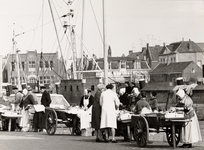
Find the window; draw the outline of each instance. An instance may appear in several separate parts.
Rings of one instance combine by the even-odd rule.
[[[43,81],[43,77],[41,75],[40,77],[40,84],[44,84]]]
[[[46,84],[50,84],[50,76],[44,76],[44,83]]]
[[[119,69],[119,62],[117,61],[111,61],[111,69]]]
[[[11,62],[11,65],[12,71],[15,71],[15,62]]]
[[[36,81],[37,80],[33,77],[32,77],[29,79],[29,83],[35,83]]]
[[[48,61],[45,61],[45,67],[48,68],[49,68],[49,64]]]
[[[141,62],[137,61],[135,63],[135,67],[133,68],[137,69],[141,69]]]
[[[40,61],[40,68],[43,68],[44,67],[43,62],[44,61]]]
[[[195,69],[193,68],[192,67],[191,73],[195,73]]]
[[[127,69],[133,69],[134,67],[134,61],[127,61]]]
[[[50,65],[51,71],[54,67],[53,61],[50,61]]]
[[[11,77],[11,82],[14,86],[15,82],[15,78],[13,77]]]
[[[121,62],[120,68],[122,69],[126,69],[126,61],[121,61],[120,64]]]
[[[22,61],[21,63],[22,69],[23,72],[25,69],[25,62]]]
[[[29,66],[29,71],[35,71],[35,61],[29,61],[29,65],[28,68]]]
[[[79,90],[79,86],[77,84],[76,89],[78,92]]]
[[[70,91],[72,91],[72,84],[70,87]]]
[[[64,90],[66,93],[67,89],[67,86],[64,86]]]

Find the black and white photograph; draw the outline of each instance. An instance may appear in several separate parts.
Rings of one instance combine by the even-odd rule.
[[[152,149],[156,150],[175,149],[189,149],[204,150],[204,144],[204,22],[204,0],[198,0],[0,0],[0,111],[0,150],[62,150],[66,149],[73,150],[137,150]]]

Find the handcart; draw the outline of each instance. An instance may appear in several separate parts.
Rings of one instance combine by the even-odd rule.
[[[174,148],[177,146],[181,139],[181,129],[190,121],[189,119],[179,118],[178,117],[174,118],[175,117],[169,118],[165,118],[165,114],[161,113],[149,113],[151,114],[139,115],[132,115],[131,119],[131,123],[133,127],[134,131],[133,132],[133,136],[135,140],[139,147],[145,147],[149,141],[149,133],[153,132],[157,132],[157,133],[161,132],[165,132],[168,144]]]
[[[56,131],[58,124],[62,124],[66,125],[66,127],[72,128],[72,135],[76,134],[77,135],[81,135],[80,122],[80,120],[76,113],[70,113],[69,110],[61,109],[46,107],[45,110],[45,127],[48,135],[54,135]]]

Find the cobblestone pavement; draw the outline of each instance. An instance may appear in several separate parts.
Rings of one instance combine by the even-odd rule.
[[[0,131],[0,150],[65,150],[63,149],[70,150],[137,150],[152,149],[157,150],[161,149],[163,150],[168,149],[172,149],[173,148],[169,146],[167,142],[163,142],[163,140],[159,141],[154,141],[153,143],[149,144],[144,148],[139,148],[135,142],[136,141],[126,142],[122,142],[123,137],[116,137],[118,141],[118,143],[96,143],[95,141],[95,137],[93,136],[71,136],[70,134],[70,130],[66,128],[60,128],[62,127],[58,128],[56,134],[52,136],[50,136],[45,133],[39,132],[41,133],[33,132],[10,132]],[[196,143],[192,146],[195,148],[191,148],[189,149],[203,150],[204,148],[204,141]],[[199,121],[200,125],[202,137],[204,140],[204,121]],[[178,147],[177,147],[177,149],[183,149]],[[177,145],[180,146],[181,144]]]

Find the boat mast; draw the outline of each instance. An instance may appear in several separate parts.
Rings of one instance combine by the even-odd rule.
[[[20,80],[20,75],[19,60],[19,53],[18,55],[19,50],[17,50],[16,45],[15,36],[16,38],[15,31],[14,29],[13,32],[13,51],[15,51],[16,58],[16,62],[17,74],[17,80],[18,86],[17,84],[18,90],[22,90],[22,88]]]
[[[85,4],[85,0],[83,0],[82,5],[82,20],[81,33],[81,41],[83,41],[83,36],[84,22],[84,16]],[[83,53],[83,42],[81,42],[81,79],[83,79],[83,70],[84,72],[83,68],[84,70],[83,63],[83,56],[84,58]]]
[[[71,43],[71,48],[73,52],[72,62],[73,74],[73,79],[77,79],[77,73],[76,69],[77,65],[77,55],[76,46],[75,31],[74,29],[75,25],[72,25],[71,22],[71,17],[75,16],[74,15],[74,11],[73,13],[74,10],[70,8],[70,4],[71,5],[73,1],[69,0],[67,3],[68,7],[68,13],[62,16],[63,17],[65,18],[68,17],[68,21],[63,22],[65,23],[63,27],[65,28],[65,34],[68,26],[69,28]],[[68,23],[69,21],[69,25]]]
[[[103,0],[103,44],[104,58],[104,84],[107,85],[108,83],[108,58],[107,55],[108,57],[107,53],[107,49],[106,38],[105,34],[106,36],[105,25],[105,0]]]

